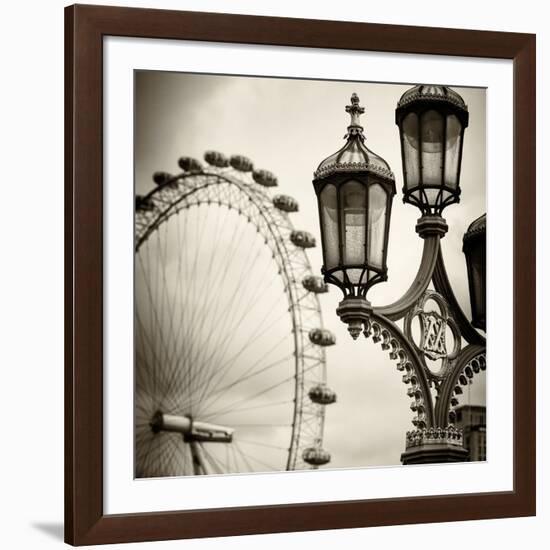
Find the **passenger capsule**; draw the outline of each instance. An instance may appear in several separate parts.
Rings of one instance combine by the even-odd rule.
[[[236,170],[243,172],[249,172],[253,170],[253,165],[252,161],[248,158],[244,156],[240,155],[234,155],[230,157],[230,163],[232,167]]]
[[[198,172],[202,171],[202,166],[200,162],[196,159],[191,157],[179,157],[178,164],[183,171],[188,172]]]
[[[293,244],[299,247],[304,248],[312,248],[316,246],[316,241],[314,236],[307,232],[302,230],[295,230],[291,232],[290,239]]]
[[[154,210],[155,206],[151,198],[139,195],[136,195],[135,200],[135,207],[136,211],[150,211]]]
[[[165,184],[169,181],[175,177],[171,174],[166,172],[160,171],[158,171],[153,174],[153,182],[160,186]]]
[[[185,182],[184,178],[171,178],[173,179],[169,180],[165,183],[165,187],[173,189],[177,189],[179,185],[181,185],[185,183]]]
[[[336,339],[333,333],[327,329],[317,328],[309,331],[309,338],[312,343],[321,346],[330,346],[335,344]]]
[[[324,384],[319,384],[314,386],[309,390],[308,395],[312,402],[322,405],[329,405],[336,402],[337,396],[334,391]]]
[[[265,187],[274,187],[278,185],[278,180],[274,174],[266,170],[254,170],[252,176],[255,182]]]
[[[229,167],[229,160],[222,153],[215,151],[207,151],[204,155],[204,160],[210,165],[220,168]]]
[[[314,466],[319,466],[324,465],[330,462],[331,456],[329,452],[320,447],[309,447],[304,450],[302,454],[303,461],[307,463]]]
[[[322,277],[313,275],[309,275],[302,280],[302,284],[305,289],[309,291],[317,294],[324,293],[328,292],[328,284],[324,281]]]
[[[283,211],[288,212],[298,212],[299,208],[298,202],[293,198],[289,196],[285,195],[275,195],[272,201],[275,207]]]

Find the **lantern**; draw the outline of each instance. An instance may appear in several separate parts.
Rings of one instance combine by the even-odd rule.
[[[433,85],[417,85],[404,93],[398,103],[396,111],[396,120],[400,133],[404,180],[403,201],[418,206],[423,215],[431,215],[440,216],[445,207],[460,200],[460,174],[464,131],[468,124],[468,109],[461,96],[449,87]]]
[[[387,268],[386,264],[391,207],[395,189],[394,176],[385,160],[366,147],[364,134],[358,118],[365,110],[360,106],[358,96],[354,93],[346,110],[352,118],[345,137],[346,143],[341,149],[321,162],[314,174],[313,184],[317,196],[321,229],[323,260],[322,272],[326,282],[336,285],[343,291],[344,297],[339,313],[346,312],[341,318],[347,323],[354,338],[359,334],[361,321],[368,313],[367,290],[375,284],[387,279]],[[351,324],[347,314],[353,309]]]
[[[486,331],[486,213],[473,222],[469,227],[463,238],[463,251],[466,258],[472,315],[472,325]]]

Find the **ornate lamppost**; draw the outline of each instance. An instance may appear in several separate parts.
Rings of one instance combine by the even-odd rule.
[[[396,120],[400,133],[404,180],[403,201],[418,207],[421,214],[415,229],[424,242],[422,258],[416,275],[409,289],[394,303],[383,306],[372,305],[367,298],[368,291],[374,284],[387,280],[387,254],[392,201],[395,194],[395,178],[387,162],[367,148],[359,116],[365,112],[355,93],[346,109],[351,117],[344,147],[323,161],[314,173],[313,183],[318,201],[323,253],[323,273],[325,281],[340,288],[344,295],[336,311],[355,340],[361,333],[379,343],[402,372],[414,415],[412,422],[415,429],[406,433],[406,449],[401,458],[404,464],[465,461],[468,453],[464,447],[460,430],[455,428],[453,407],[457,404],[457,397],[475,373],[485,369],[485,338],[475,327],[485,330],[485,216],[473,223],[464,237],[464,250],[468,267],[473,318],[471,323],[460,308],[450,285],[441,253],[440,242],[448,229],[442,210],[460,199],[460,177],[464,132],[468,124],[468,110],[460,95],[446,86],[418,85],[404,93],[397,105]],[[421,337],[418,343],[413,339],[412,324],[415,318],[419,318]],[[454,345],[449,346],[446,337],[447,327],[453,335]],[[403,329],[395,323],[403,318]],[[436,290],[427,290],[431,281]]]

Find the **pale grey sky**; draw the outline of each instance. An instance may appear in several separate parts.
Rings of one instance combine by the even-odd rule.
[[[385,159],[395,173],[397,193],[393,203],[388,258],[388,282],[377,285],[369,292],[369,298],[376,306],[392,302],[407,289],[415,276],[423,245],[414,230],[419,213],[416,208],[402,203],[402,172],[398,130],[394,120],[395,106],[402,93],[413,85],[337,82],[145,72],[136,75],[136,192],[143,195],[153,187],[151,173],[160,170],[177,172],[177,159],[183,155],[202,159],[205,150],[217,150],[227,155],[242,154],[250,158],[256,168],[265,168],[275,173],[280,181],[276,192],[291,195],[299,201],[300,211],[292,215],[294,227],[309,231],[317,237],[318,247],[308,252],[314,273],[319,275],[322,262],[316,201],[311,175],[321,161],[341,147],[349,118],[344,109],[355,91],[366,111],[362,118],[367,146]],[[404,448],[405,432],[412,429],[410,403],[401,375],[380,347],[362,337],[354,342],[334,312],[342,296],[337,288],[331,288],[330,294],[321,296],[324,325],[335,333],[338,343],[327,350],[328,384],[338,393],[338,402],[327,408],[324,445],[332,454],[331,467],[365,466],[397,464]],[[470,125],[466,131],[461,176],[462,200],[444,211],[450,229],[442,244],[450,278],[463,309],[470,315],[465,262],[462,250],[462,237],[470,222],[486,211],[485,163],[486,135],[485,90],[456,88],[469,107]],[[484,403],[485,382],[482,377],[471,389],[471,402]]]

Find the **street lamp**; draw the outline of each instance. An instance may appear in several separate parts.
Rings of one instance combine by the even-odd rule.
[[[359,118],[365,109],[360,106],[358,96],[354,93],[346,110],[352,117],[345,136],[346,142],[341,149],[321,162],[315,173],[313,182],[318,201],[324,264],[322,270],[326,282],[338,286],[345,296],[337,312],[348,324],[351,335],[356,339],[362,330],[362,325],[370,311],[370,305],[366,298],[367,291],[375,284],[387,280],[387,268],[386,264],[391,207],[395,189],[395,179],[386,161],[366,147],[364,133]]]
[[[343,147],[320,164],[314,174],[313,183],[318,202],[323,255],[322,271],[325,281],[341,289],[344,296],[336,311],[355,340],[361,333],[379,343],[402,372],[414,416],[412,422],[416,429],[406,435],[406,449],[401,458],[403,464],[465,461],[469,452],[463,447],[462,434],[454,425],[454,411],[464,386],[477,373],[485,369],[485,338],[474,327],[485,329],[485,216],[475,221],[464,237],[464,251],[468,265],[473,321],[469,322],[459,306],[446,274],[440,243],[449,228],[442,216],[444,208],[460,200],[460,178],[464,133],[469,121],[468,109],[460,94],[446,86],[418,85],[405,92],[397,104],[395,120],[399,128],[404,181],[403,201],[419,208],[421,213],[415,229],[424,244],[420,265],[409,289],[394,303],[376,307],[367,300],[367,292],[376,283],[387,280],[387,251],[392,201],[395,193],[395,178],[387,162],[367,148],[359,116],[365,112],[355,93],[346,109],[351,117]],[[417,343],[411,327],[418,316],[421,334]],[[434,359],[441,362],[437,370],[431,364]],[[395,323],[403,319],[403,329]],[[432,281],[435,290],[427,289]]]
[[[466,257],[471,306],[472,312],[472,325],[485,331],[486,329],[486,262],[486,215],[484,214],[469,225],[463,239],[463,251]]]

